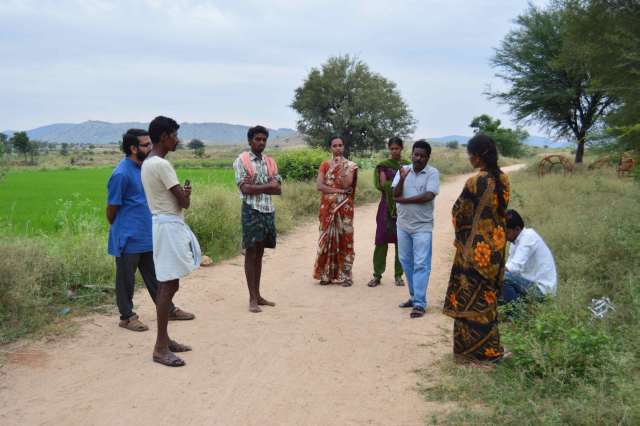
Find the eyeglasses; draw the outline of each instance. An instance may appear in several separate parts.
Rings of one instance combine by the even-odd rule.
[[[144,144],[136,144],[136,146],[141,146],[147,148],[153,144],[151,143],[146,143]]]

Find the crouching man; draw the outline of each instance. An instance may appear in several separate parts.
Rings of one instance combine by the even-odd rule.
[[[145,331],[150,328],[141,322],[134,310],[133,299],[135,288],[135,273],[138,269],[154,303],[156,302],[158,287],[153,259],[153,252],[151,215],[141,179],[141,166],[151,150],[152,144],[147,131],[140,129],[129,129],[123,136],[123,149],[126,156],[115,168],[107,184],[108,194],[106,210],[106,216],[110,225],[108,247],[108,253],[116,258],[116,300],[120,315],[119,326],[134,331]],[[191,320],[195,318],[194,315],[181,310],[171,304],[171,319]]]
[[[172,300],[179,287],[179,279],[187,276],[199,267],[201,258],[200,248],[194,235],[184,221],[183,209],[189,208],[190,204],[191,186],[181,187],[172,165],[165,158],[168,152],[174,152],[179,141],[177,133],[180,126],[172,119],[159,116],[150,123],[149,134],[154,147],[142,165],[141,177],[150,210],[153,215],[152,224],[153,251],[156,268],[156,276],[159,282],[157,301],[157,319],[158,333],[153,355],[153,361],[173,368],[187,364],[173,352],[189,352],[192,348],[169,339],[167,328]]]
[[[519,314],[521,301],[526,299],[540,302],[544,300],[545,296],[555,296],[557,288],[557,274],[554,259],[550,250],[541,237],[532,228],[525,228],[523,220],[516,210],[508,210],[506,218],[506,238],[511,244],[509,251],[509,257],[505,266],[505,274],[502,292],[503,298],[499,302],[500,307],[507,305],[507,311],[510,315],[514,308]]]

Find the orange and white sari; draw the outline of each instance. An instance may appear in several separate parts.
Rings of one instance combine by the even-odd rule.
[[[354,203],[358,166],[353,162],[343,159],[346,172],[355,174],[352,186],[353,190],[352,194],[322,194],[319,218],[320,222],[318,248],[314,269],[313,277],[322,281],[341,281],[352,279],[352,269],[355,255],[354,246],[354,230],[353,226],[354,214]],[[323,162],[320,167],[319,172],[325,174],[325,185],[335,188],[341,189],[340,167],[333,165],[328,162]]]

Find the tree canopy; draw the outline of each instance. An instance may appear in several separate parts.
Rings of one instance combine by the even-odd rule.
[[[528,154],[523,143],[529,138],[529,133],[519,125],[516,130],[500,127],[502,121],[484,114],[473,119],[469,127],[474,129],[474,134],[484,134],[493,138],[496,142],[499,153],[504,156],[520,158]]]
[[[16,149],[24,155],[26,161],[28,162],[27,155],[30,151],[32,146],[26,131],[20,132],[15,132],[13,136],[9,139],[14,148]]]
[[[187,147],[192,150],[195,150],[206,147],[205,146],[205,145],[201,140],[193,138],[187,145]]]
[[[343,56],[332,56],[318,68],[313,68],[301,86],[296,89],[291,107],[300,115],[297,128],[310,146],[326,148],[327,140],[333,135],[341,136],[345,144],[345,155],[371,150],[379,150],[385,148],[386,141],[393,136],[406,137],[415,131],[416,122],[395,83],[370,70],[368,65],[355,56],[345,55]]]
[[[588,69],[593,77],[593,86],[607,92],[617,99],[614,110],[604,119],[609,131],[605,133],[604,146],[624,149],[640,149],[640,3],[636,0],[554,0],[552,6],[564,16],[567,32],[565,53],[556,60],[561,65],[581,64]],[[617,137],[613,142],[611,136]]]
[[[500,92],[487,92],[490,99],[496,99],[502,104],[508,105],[508,112],[518,123],[529,124],[538,124],[559,139],[574,137],[578,145],[575,159],[576,163],[582,162],[587,134],[590,130],[594,130],[612,110],[618,99],[615,95],[602,89],[589,69],[582,63],[571,61],[562,62],[558,60],[566,53],[568,42],[567,19],[559,10],[552,8],[542,10],[530,4],[529,8],[514,21],[519,26],[508,33],[490,60],[491,65],[503,71],[496,75],[507,83],[508,90]]]

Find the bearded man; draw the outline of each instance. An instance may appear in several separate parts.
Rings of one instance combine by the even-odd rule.
[[[134,331],[145,331],[150,328],[141,322],[138,316],[133,310],[133,298],[135,287],[135,271],[139,271],[152,299],[155,304],[158,291],[158,285],[153,257],[152,218],[141,179],[141,166],[153,147],[147,131],[139,129],[129,129],[123,136],[123,150],[127,156],[115,167],[107,185],[108,192],[106,216],[110,226],[109,232],[108,253],[116,258],[116,298],[120,316],[119,326]],[[181,310],[172,305],[170,316],[171,320],[186,320],[195,319],[194,315]]]

